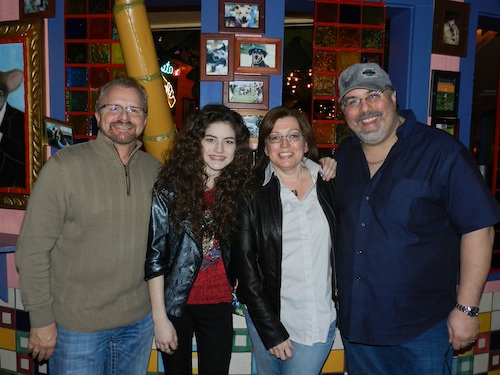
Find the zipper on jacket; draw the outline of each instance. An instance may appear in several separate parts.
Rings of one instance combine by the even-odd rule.
[[[124,165],[125,176],[126,184],[126,195],[129,196],[130,194],[130,178],[129,174],[128,167],[127,165]]]

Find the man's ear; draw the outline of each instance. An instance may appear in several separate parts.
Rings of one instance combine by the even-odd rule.
[[[8,88],[8,92],[10,93],[17,89],[21,84],[24,78],[24,72],[18,69],[16,69],[6,72],[4,72],[3,76],[4,82]]]

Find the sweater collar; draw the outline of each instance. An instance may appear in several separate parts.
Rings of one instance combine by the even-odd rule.
[[[121,160],[118,152],[113,142],[108,140],[105,136],[98,132],[97,136],[95,140],[92,144],[98,154],[108,159],[113,159],[117,158]],[[130,155],[129,161],[135,153],[141,148],[142,144],[138,139],[136,145]]]

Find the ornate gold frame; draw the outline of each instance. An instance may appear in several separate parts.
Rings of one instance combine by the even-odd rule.
[[[0,23],[0,44],[13,43],[23,43],[24,52],[25,100],[25,113],[28,113],[28,125],[25,140],[26,149],[29,150],[26,165],[27,186],[23,188],[11,187],[0,187],[0,208],[25,209],[31,189],[43,164],[43,150],[42,146],[43,134],[43,115],[42,117],[44,99],[43,94],[43,41],[43,20],[36,19]]]

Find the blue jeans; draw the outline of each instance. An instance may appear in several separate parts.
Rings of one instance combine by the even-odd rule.
[[[246,308],[244,310],[248,330],[252,341],[255,360],[258,375],[317,375],[321,373],[321,370],[331,350],[335,336],[336,321],[331,323],[328,336],[326,343],[316,343],[311,346],[305,345],[292,341],[293,348],[292,353],[293,357],[283,361],[271,355],[262,342],[252,321]]]
[[[153,339],[153,326],[151,312],[146,317],[130,325],[120,328],[103,331],[88,333],[71,332],[57,325],[58,333],[54,354],[49,361],[49,369],[51,375],[135,375],[146,375]]]
[[[453,356],[454,352],[448,341],[447,321],[446,319],[419,336],[404,344],[391,346],[376,346],[353,343],[343,337],[348,375],[381,375],[394,374],[417,375],[451,375]]]

